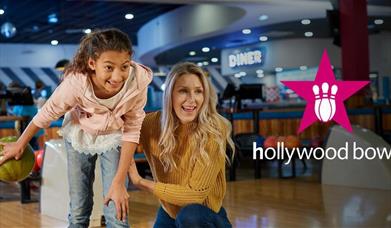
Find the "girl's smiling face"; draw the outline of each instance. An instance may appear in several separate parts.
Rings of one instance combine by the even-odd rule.
[[[130,56],[129,52],[125,51],[106,51],[102,52],[96,61],[89,57],[88,65],[91,70],[95,71],[95,75],[91,77],[94,87],[94,91],[96,91],[100,94],[109,97],[114,95],[120,91],[129,76],[130,64]]]

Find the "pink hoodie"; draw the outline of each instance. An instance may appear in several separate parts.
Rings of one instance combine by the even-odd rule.
[[[143,109],[147,100],[147,86],[152,80],[152,71],[147,67],[135,62],[132,62],[133,69],[135,77],[132,83],[136,83],[125,93],[122,99],[115,108],[111,110],[95,101],[94,96],[93,88],[88,77],[82,74],[68,75],[56,89],[49,99],[32,120],[34,124],[41,128],[48,128],[51,122],[63,116],[67,111],[71,111],[73,121],[80,124],[81,128],[90,134],[97,135],[109,134],[120,129],[123,133],[122,140],[137,143],[139,142],[140,132],[141,127],[145,114]]]

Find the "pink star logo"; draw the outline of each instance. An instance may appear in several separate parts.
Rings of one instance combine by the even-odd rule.
[[[351,125],[343,101],[344,101],[369,83],[369,81],[336,81],[335,76],[332,70],[328,55],[326,50],[324,50],[318,71],[317,72],[316,77],[314,81],[280,81],[285,85],[297,93],[301,97],[307,101],[307,104],[298,130],[298,134],[318,120],[323,122],[327,122],[333,120],[350,132],[352,131]]]

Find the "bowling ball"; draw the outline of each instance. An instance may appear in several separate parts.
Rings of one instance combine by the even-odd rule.
[[[268,147],[276,148],[277,146],[277,136],[268,136],[264,142],[264,148],[270,148]]]
[[[285,136],[278,136],[277,138],[277,142],[281,142],[280,143],[281,146],[283,142],[285,145]]]
[[[39,168],[42,168],[43,158],[44,154],[44,150],[42,150],[44,149],[40,150],[39,149],[38,154],[36,158],[36,162]]]
[[[44,150],[37,150],[34,152],[35,160],[35,161],[33,169],[34,172],[39,172],[42,167],[43,158],[44,152]]]
[[[33,168],[35,160],[32,147],[29,145],[27,145],[24,152],[22,157],[18,160],[12,159],[8,160],[1,165],[0,168],[0,180],[7,182],[11,182],[20,181],[24,179],[29,175]],[[14,136],[9,136],[11,137],[5,137],[0,139],[0,142],[15,142],[18,138]],[[0,146],[0,156],[2,156],[3,146]]]
[[[291,149],[296,147],[300,147],[301,144],[299,139],[298,137],[293,135],[290,135],[285,138],[285,142],[284,143],[285,147]]]
[[[311,147],[321,147],[322,145],[322,141],[321,137],[317,136],[316,136],[312,138],[311,141]]]

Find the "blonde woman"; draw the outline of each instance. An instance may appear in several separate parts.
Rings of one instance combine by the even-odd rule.
[[[154,227],[231,227],[225,210],[222,206],[223,199],[226,191],[225,166],[226,158],[226,143],[233,149],[233,143],[230,137],[231,129],[230,123],[216,111],[217,96],[210,82],[201,68],[192,63],[181,63],[174,66],[167,78],[162,111],[147,114],[142,126],[140,143],[142,144],[153,174],[154,181],[147,180],[140,177],[133,162],[129,171],[129,175],[133,183],[138,187],[152,193],[160,199],[161,205],[158,211]]]

